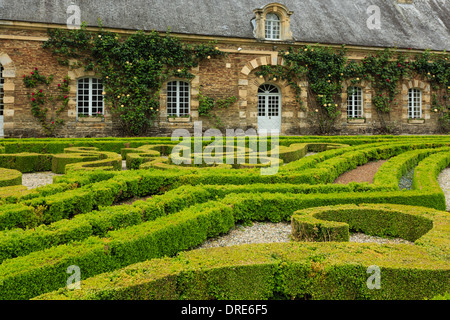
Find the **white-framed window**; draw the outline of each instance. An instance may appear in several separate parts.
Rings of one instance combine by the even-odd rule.
[[[358,87],[349,87],[347,92],[347,117],[354,118],[359,118],[363,117],[363,92],[362,88]]]
[[[4,84],[3,71],[3,67],[0,63],[0,116],[3,116],[4,108],[4,101],[3,103],[4,96],[4,92],[3,88]]]
[[[422,118],[422,97],[421,90],[413,88],[408,90],[408,115],[409,119]]]
[[[277,14],[273,13],[267,13],[265,19],[265,38],[268,40],[280,40],[281,38],[281,22],[280,18]]]
[[[175,81],[171,81],[167,83],[167,114],[170,116],[184,116],[189,115],[190,111],[190,87],[189,83],[184,81],[177,80]]]
[[[257,109],[258,113],[258,117],[278,117],[280,110],[281,94],[279,90],[276,86],[269,84],[262,84],[258,89],[258,104]]]
[[[77,111],[78,115],[90,116],[98,114],[104,114],[103,88],[103,83],[102,85],[101,79],[92,77],[87,77],[78,79],[77,84]]]

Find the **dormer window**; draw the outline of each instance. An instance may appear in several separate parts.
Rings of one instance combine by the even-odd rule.
[[[254,9],[255,17],[252,21],[255,37],[260,40],[283,41],[294,41],[290,29],[290,17],[293,12],[288,10],[285,6],[278,3],[272,3],[263,7],[263,8]]]
[[[265,39],[270,40],[280,40],[281,24],[281,22],[279,16],[274,13],[270,13],[266,15],[265,22]]]

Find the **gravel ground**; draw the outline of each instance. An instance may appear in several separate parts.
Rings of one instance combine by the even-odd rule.
[[[290,242],[291,227],[290,223],[283,222],[281,223],[272,223],[254,222],[252,226],[245,227],[241,225],[238,225],[225,235],[215,238],[209,239],[197,249],[216,247],[221,247],[254,243],[263,243],[286,242]],[[361,233],[351,233],[349,241],[352,242],[364,243],[393,244],[412,244],[414,243],[398,238],[390,239],[372,236]]]
[[[22,185],[26,186],[28,189],[32,189],[49,184],[53,184],[53,176],[60,176],[60,174],[56,174],[52,172],[41,172],[37,173],[24,173],[22,176]]]
[[[403,176],[401,178],[399,181],[399,189],[402,190],[411,190],[413,179],[414,171],[414,167],[413,169],[409,171]]]
[[[381,160],[377,161],[369,162],[350,171],[346,172],[337,178],[333,183],[342,184],[347,184],[351,182],[366,182],[373,183],[373,178],[376,173],[381,165],[387,161],[385,160]]]
[[[444,169],[439,175],[437,179],[438,182],[445,195],[447,207],[447,211],[450,211],[450,167]]]

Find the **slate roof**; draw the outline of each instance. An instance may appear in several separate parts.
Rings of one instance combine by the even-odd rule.
[[[450,50],[450,0],[414,0],[414,4],[400,4],[395,0],[279,0],[279,2],[294,12],[291,17],[291,30],[296,41],[329,44],[343,44],[376,47],[391,47],[442,50]],[[8,20],[65,24],[68,16],[66,9],[71,4],[77,4],[81,10],[81,20],[92,26],[97,26],[97,19],[101,18],[105,27],[136,30],[140,29],[147,30],[167,31],[170,26],[172,33],[215,36],[222,37],[254,38],[251,21],[254,16],[253,10],[272,2],[271,0],[0,0],[0,20]],[[371,30],[367,28],[366,21],[370,15],[366,11],[370,5],[379,6],[381,15],[381,30]]]

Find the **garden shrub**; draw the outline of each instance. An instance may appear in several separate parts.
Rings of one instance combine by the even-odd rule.
[[[445,294],[449,286],[449,223],[445,207],[445,196],[436,181],[437,174],[450,163],[448,156],[449,137],[342,137],[280,137],[280,149],[272,151],[284,161],[276,175],[262,176],[258,168],[233,169],[228,166],[208,167],[177,167],[158,155],[168,155],[175,144],[164,138],[44,139],[38,143],[25,139],[15,143],[1,142],[6,151],[23,152],[43,150],[53,150],[44,156],[51,160],[61,153],[69,155],[73,152],[106,154],[99,167],[82,168],[87,162],[68,164],[78,170],[67,170],[65,176],[54,177],[54,184],[32,190],[16,187],[0,188],[0,296],[4,299],[28,299],[50,292],[36,299],[158,299],[243,299],[302,298],[319,299],[423,299]],[[227,232],[237,223],[249,223],[253,221],[295,221],[316,230],[315,236],[340,228],[334,241],[255,245],[182,252],[195,248],[207,239]],[[373,183],[353,183],[342,185],[330,183],[339,175],[360,165],[379,159],[389,160],[381,167]],[[382,236],[398,236],[414,241],[415,245],[383,245],[346,243],[349,230]],[[68,276],[65,271],[70,264],[80,266],[82,273],[82,290],[71,291],[64,287]],[[375,264],[381,268],[383,283],[381,290],[369,290],[366,284],[368,267]],[[146,151],[154,155],[134,166],[137,170],[119,171],[119,164],[130,155],[143,155]],[[398,192],[398,179],[416,164],[413,190]],[[129,205],[120,203],[134,197],[149,197]],[[305,158],[305,152],[320,152]],[[415,284],[413,290],[407,286],[412,280]],[[126,282],[119,282],[125,276],[129,277]]]
[[[3,187],[9,186],[20,185],[22,184],[22,174],[20,171],[16,170],[0,168],[0,188]]]

